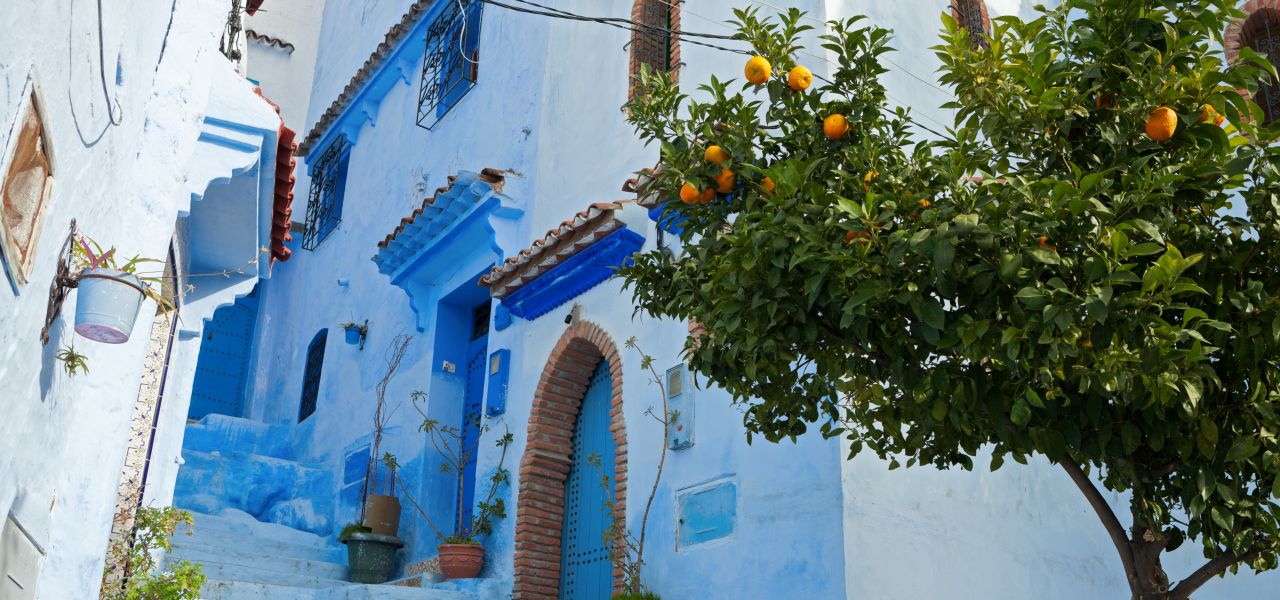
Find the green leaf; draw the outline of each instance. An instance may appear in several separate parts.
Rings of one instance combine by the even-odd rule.
[[[1224,510],[1220,507],[1215,506],[1211,508],[1210,513],[1212,520],[1225,531],[1230,533],[1234,528],[1234,516],[1231,512]]]
[[[1030,387],[1024,389],[1024,396],[1027,402],[1032,406],[1043,409],[1045,406],[1039,394]]]
[[[1031,420],[1031,409],[1024,401],[1020,399],[1013,406],[1010,414],[1010,418],[1013,423],[1020,426],[1026,425]]]
[[[1131,423],[1124,423],[1121,429],[1121,434],[1122,442],[1124,446],[1126,455],[1132,455],[1141,445],[1142,434],[1140,429],[1135,425]]]
[[[1043,264],[1055,265],[1060,264],[1060,259],[1058,254],[1049,248],[1035,247],[1030,249],[1026,252],[1032,259]]]

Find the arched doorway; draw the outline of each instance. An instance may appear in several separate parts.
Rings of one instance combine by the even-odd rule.
[[[593,452],[599,454],[606,473],[610,473],[615,502],[613,518],[624,519],[626,494],[626,435],[623,417],[621,360],[615,344],[598,325],[580,320],[566,330],[552,352],[536,389],[529,421],[526,447],[520,464],[516,519],[514,599],[560,598],[562,590],[574,598],[598,598],[602,587],[606,598],[620,575],[608,561],[603,534],[609,519],[604,513],[605,492],[600,487],[599,471],[584,460]]]

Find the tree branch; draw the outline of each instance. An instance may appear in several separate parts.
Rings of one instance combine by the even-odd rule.
[[[1190,595],[1211,579],[1219,575],[1233,565],[1243,562],[1250,562],[1259,555],[1260,551],[1256,548],[1238,557],[1233,552],[1227,552],[1216,557],[1202,566],[1185,579],[1178,583],[1169,593],[1170,600],[1184,600],[1190,598]]]
[[[1135,569],[1133,551],[1123,527],[1107,502],[1078,464],[1069,457],[1064,456],[1057,461],[1084,495],[1106,529],[1120,557],[1133,597],[1138,597],[1140,590],[1137,574]]]

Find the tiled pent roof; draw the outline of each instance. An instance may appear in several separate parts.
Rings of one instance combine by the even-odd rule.
[[[291,239],[293,190],[296,179],[293,173],[297,163],[294,157],[297,147],[295,140],[296,134],[293,130],[285,126],[282,119],[278,131],[275,160],[272,221],[270,233],[270,261],[288,261],[293,252],[286,246]],[[279,114],[280,110],[279,106],[264,96],[260,88],[255,88],[255,92]]]
[[[627,227],[627,222],[615,217],[630,201],[617,201],[592,204],[552,229],[543,237],[535,241],[531,246],[508,258],[480,280],[480,285],[490,287],[492,297],[500,299],[546,272],[580,251],[621,228]]]
[[[391,27],[385,35],[384,39],[354,75],[344,89],[322,115],[300,145],[299,153],[305,156],[314,144],[318,142],[349,106],[370,79],[395,51],[413,29],[415,24],[423,17],[434,4],[434,0],[417,0],[412,4],[398,23]]]
[[[379,250],[374,260],[382,273],[391,274],[425,247],[435,242],[439,235],[490,193],[501,193],[505,180],[504,172],[493,168],[484,168],[478,173],[464,171],[448,178],[448,185],[437,189],[435,195],[427,199],[407,217],[401,219],[400,224],[382,241],[378,243]]]

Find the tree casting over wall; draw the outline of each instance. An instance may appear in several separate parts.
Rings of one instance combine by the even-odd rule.
[[[744,405],[748,432],[775,441],[819,427],[824,435],[846,437],[852,458],[864,450],[900,465],[970,468],[983,447],[992,452],[991,468],[1041,455],[1064,468],[1092,505],[1115,544],[1134,598],[1185,598],[1214,576],[1244,565],[1260,571],[1277,567],[1280,481],[1280,270],[1280,151],[1251,96],[1275,69],[1247,48],[1235,64],[1223,64],[1217,48],[1229,19],[1241,16],[1230,0],[1067,0],[1029,20],[994,18],[988,44],[978,44],[946,14],[938,52],[942,82],[954,93],[955,128],[935,141],[919,142],[908,111],[890,107],[880,81],[890,32],[850,20],[833,23],[821,46],[833,60],[829,82],[794,70],[805,17],[795,10],[769,21],[748,10],[736,13],[740,34],[762,59],[748,65],[746,83],[711,79],[692,100],[661,75],[645,74],[627,113],[643,139],[660,144],[662,164],[645,190],[683,218],[679,253],[644,253],[623,273],[641,311],[703,323],[706,333],[688,344],[691,366]],[[1188,540],[1200,543],[1208,563],[1175,583],[1164,573],[1160,557]],[[1131,497],[1130,515],[1115,516],[1093,482]]]

